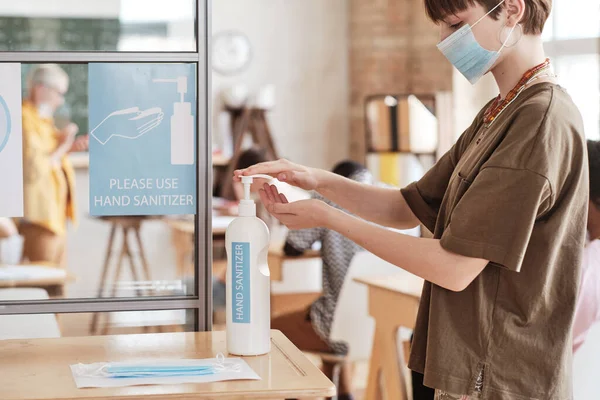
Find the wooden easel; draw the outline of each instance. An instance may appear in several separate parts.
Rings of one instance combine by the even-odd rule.
[[[111,229],[108,241],[103,268],[97,295],[97,298],[102,298],[108,278],[112,255],[115,248],[116,234],[117,230],[122,230],[122,244],[115,270],[110,296],[112,298],[116,298],[117,292],[117,287],[126,257],[128,259],[131,273],[135,282],[141,282],[137,269],[136,263],[138,260],[142,268],[143,279],[148,282],[151,281],[150,270],[148,262],[143,247],[140,233],[141,225],[148,218],[141,216],[121,216],[119,217],[106,217],[101,219],[111,223]],[[90,325],[90,334],[97,335],[100,313],[94,313]],[[131,246],[129,239],[129,232],[133,232],[135,241],[137,246],[137,252],[134,251],[135,247]],[[101,335],[108,334],[109,325],[107,321],[100,330]],[[136,294],[138,298],[143,295],[140,289],[136,287]],[[148,327],[144,327],[146,332]]]
[[[232,200],[233,196],[232,177],[237,163],[242,152],[242,145],[246,133],[250,133],[253,141],[257,145],[261,148],[266,149],[269,158],[274,160],[278,158],[274,143],[266,118],[266,110],[252,107],[246,107],[238,109],[226,109],[232,114],[232,121],[234,145],[233,154],[229,162],[226,173],[221,180],[221,196]]]

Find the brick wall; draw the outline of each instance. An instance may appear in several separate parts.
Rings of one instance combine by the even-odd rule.
[[[436,48],[439,38],[439,29],[427,19],[422,0],[349,0],[349,38],[350,114],[350,128],[351,132],[350,149],[351,158],[364,161],[365,144],[364,101],[367,96],[376,94],[425,93],[433,93],[437,91],[452,91],[452,67]]]

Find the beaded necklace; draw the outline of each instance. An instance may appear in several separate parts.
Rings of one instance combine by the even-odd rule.
[[[532,68],[526,72],[516,86],[508,93],[506,97],[502,100],[500,95],[497,97],[484,113],[484,124],[487,129],[496,119],[519,95],[531,82],[544,76],[550,76],[554,77],[556,75],[549,73],[550,67],[550,60],[546,59],[544,62]],[[478,144],[481,140],[481,136],[477,141]]]

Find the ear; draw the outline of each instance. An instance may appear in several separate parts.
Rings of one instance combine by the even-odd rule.
[[[526,7],[525,0],[505,0],[505,5],[504,9],[507,14],[506,26],[513,27],[517,25],[517,24],[521,22],[525,15]]]

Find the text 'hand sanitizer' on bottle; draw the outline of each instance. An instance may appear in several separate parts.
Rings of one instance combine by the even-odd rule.
[[[228,262],[227,266],[226,283],[227,294],[226,303],[226,325],[227,349],[230,354],[245,356],[267,354],[270,350],[270,274],[267,261],[270,238],[269,230],[264,222],[256,216],[256,204],[250,197],[250,187],[254,178],[274,179],[266,175],[241,176],[244,189],[244,199],[240,201],[239,210],[239,216],[231,222],[226,231],[226,249]]]

